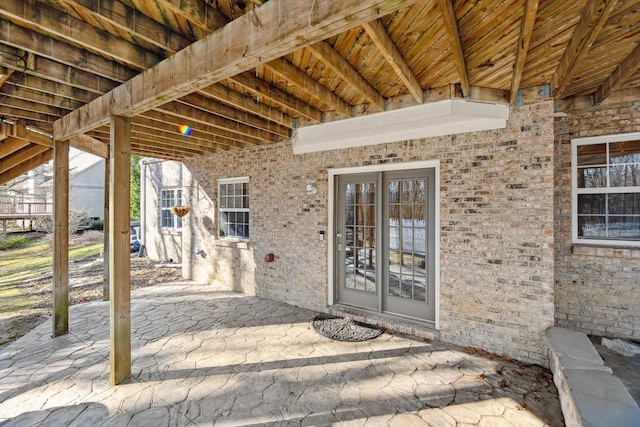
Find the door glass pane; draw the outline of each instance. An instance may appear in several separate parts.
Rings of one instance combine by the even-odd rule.
[[[345,263],[345,272],[346,278],[344,286],[349,289],[372,293],[376,293],[375,270],[376,265],[375,254],[375,182],[347,183],[344,197],[345,213],[345,220],[344,229],[347,233],[344,237]]]
[[[388,295],[421,302],[426,302],[426,228],[427,184],[426,179],[408,179],[388,182],[389,201],[394,200],[394,193],[398,186],[401,190],[399,203],[390,203],[388,209],[389,214],[388,233],[387,237],[389,254],[388,265]]]

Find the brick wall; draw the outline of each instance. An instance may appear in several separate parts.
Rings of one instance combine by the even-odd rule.
[[[640,249],[614,248],[605,246],[571,245],[571,138],[596,136],[640,131],[640,102],[612,107],[602,107],[570,112],[566,117],[555,120],[555,182],[556,188],[555,201],[556,205],[555,212],[556,275],[555,280],[556,325],[595,335],[640,338]]]
[[[194,259],[185,275],[197,280],[223,283],[232,288],[316,310],[327,310],[327,241],[318,239],[318,231],[328,231],[328,169],[408,161],[441,160],[441,182],[440,327],[442,340],[463,345],[477,346],[528,361],[545,362],[547,353],[542,331],[553,324],[553,107],[551,100],[511,109],[508,129],[300,155],[294,155],[289,142],[187,159],[183,162],[193,174],[194,183],[202,193],[189,220],[194,232],[184,240],[185,254],[201,248],[207,255],[189,255]],[[251,212],[251,241],[247,244],[224,243],[216,239],[217,220],[213,202],[217,196],[217,179],[250,176]],[[312,181],[318,190],[315,194],[306,194],[305,186]],[[275,253],[275,262],[264,263],[266,253]]]

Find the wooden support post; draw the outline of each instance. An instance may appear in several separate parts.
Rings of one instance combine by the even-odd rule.
[[[109,256],[110,336],[110,381],[112,385],[116,385],[131,377],[131,325],[130,302],[130,153],[131,119],[114,115],[111,119],[110,155],[109,216]]]
[[[55,337],[68,333],[69,319],[68,320],[69,268],[68,250],[69,245],[69,141],[55,141],[54,146],[54,195],[53,218],[54,229],[53,244],[53,335]]]
[[[103,231],[104,238],[103,239],[103,300],[108,302],[109,298],[110,275],[109,248],[109,232],[110,228],[109,226],[110,210],[109,206],[110,190],[110,157],[108,151],[105,161],[104,184],[104,196]]]

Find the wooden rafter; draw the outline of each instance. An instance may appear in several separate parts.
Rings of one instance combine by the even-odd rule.
[[[231,76],[227,79],[239,86],[244,90],[252,94],[261,102],[267,100],[288,110],[293,112],[296,116],[304,116],[316,122],[322,121],[323,117],[323,112],[311,106],[305,102],[256,77],[250,73],[246,72]]]
[[[282,58],[280,58],[267,63],[263,66],[272,72],[281,76],[295,85],[302,91],[330,107],[335,106],[336,110],[345,114],[351,115],[351,106],[345,101],[340,98],[334,93],[328,89],[286,60]]]
[[[20,163],[14,167],[4,172],[0,172],[0,185],[5,183],[22,175],[30,170],[34,169],[52,159],[53,149],[48,149],[43,152]]]
[[[0,7],[0,16],[14,23],[30,28],[46,29],[47,34],[57,39],[99,54],[107,58],[111,58],[134,69],[146,69],[157,63],[161,58],[138,46],[104,32],[83,21],[74,18],[68,14],[34,0],[25,0],[23,1],[4,1]],[[38,10],[38,13],[29,13],[33,10]]]
[[[384,99],[358,72],[346,59],[344,59],[328,42],[322,41],[311,45],[307,47],[343,80],[350,85],[364,97],[374,106],[373,110],[384,110]]]
[[[0,88],[4,87],[3,86],[11,76],[13,72],[13,70],[0,66]]]
[[[213,31],[224,26],[228,22],[227,18],[215,9],[210,6],[207,2],[199,0],[157,0],[156,4],[164,9],[166,9],[180,16],[191,24],[191,28],[195,37],[199,39],[204,37]]]
[[[247,142],[251,144],[258,144],[262,141],[256,138],[245,136],[241,137],[237,134],[226,131],[222,131],[218,128],[211,126],[203,120],[199,120],[192,131],[192,135],[197,136],[201,134],[203,139],[207,139],[225,145],[233,147],[238,147],[242,145],[242,142]],[[136,117],[136,123],[140,123],[140,119],[144,118],[154,122],[152,125],[162,129],[167,129],[162,126],[170,126],[177,131],[179,126],[185,123],[186,120],[196,119],[192,117],[183,117],[178,112],[160,108],[148,111],[143,114]],[[181,133],[179,138],[184,139]],[[187,137],[187,142],[191,139]]]
[[[237,123],[285,137],[289,136],[290,128],[283,126],[260,117],[252,115],[225,104],[220,103],[198,93],[193,93],[179,99],[183,103],[189,104],[196,108],[202,109],[220,117],[235,121]]]
[[[40,145],[49,148],[53,148],[53,141],[51,136],[43,132],[36,131],[33,129],[30,130],[27,126],[25,120],[19,120],[15,125],[15,137],[24,141]]]
[[[231,22],[221,29],[202,39],[138,75],[94,101],[67,115],[54,123],[54,135],[56,139],[66,139],[107,123],[113,114],[131,117],[206,86],[213,84],[303,47],[377,18],[380,14],[386,14],[411,5],[419,0],[405,0],[393,1],[367,0],[346,4],[340,0],[327,0],[310,5],[296,0],[273,0]],[[191,64],[187,68],[180,64]]]
[[[6,156],[0,159],[0,173],[5,172],[15,167],[50,149],[47,147],[35,144],[32,144],[19,150],[8,156]]]
[[[571,81],[577,69],[576,65],[580,60],[587,53],[618,2],[618,0],[588,0],[577,25],[555,72],[552,82],[552,91],[555,96],[562,97],[568,85]]]
[[[65,8],[77,18],[81,18],[79,11],[84,15],[88,15],[106,28],[112,26],[126,33],[132,33],[131,39],[135,38],[135,42],[150,50],[162,51],[166,57],[187,46],[191,41],[179,34],[169,30],[166,26],[146,16],[137,10],[126,5],[119,1],[71,0],[45,0],[55,6],[55,3],[63,3],[69,7]]]
[[[467,69],[461,42],[456,16],[452,0],[436,0],[440,9],[444,27],[447,34],[453,57],[454,58],[463,96],[469,96],[469,90],[470,88]]]
[[[8,156],[25,147],[29,145],[31,142],[12,136],[0,141],[0,148],[4,156]]]
[[[116,82],[124,82],[137,74],[135,70],[100,56],[48,36],[30,31],[26,28],[8,21],[0,20],[0,38],[3,44],[18,49],[23,49],[40,57],[84,71],[93,75],[100,76]],[[21,69],[24,64],[18,64]]]
[[[100,157],[105,159],[109,157],[108,156],[109,149],[107,145],[87,135],[82,134],[74,137],[69,140],[71,146],[73,147]]]
[[[385,27],[378,19],[364,24],[363,26],[368,35],[371,39],[376,47],[380,52],[418,103],[423,103],[423,91],[421,86],[413,72],[389,35]]]
[[[198,91],[198,93],[226,104],[232,106],[240,111],[244,111],[280,124],[289,128],[293,128],[294,122],[291,116],[275,108],[272,108],[264,104],[257,102],[254,98],[235,91],[221,84],[214,84]]]
[[[510,92],[510,104],[515,103],[526,61],[527,54],[530,43],[539,4],[539,0],[526,0],[525,8],[517,47],[514,69]]]
[[[596,104],[600,104],[610,95],[612,91],[616,89],[623,84],[637,72],[640,68],[640,42],[633,51],[616,68],[612,74],[607,77],[603,83],[599,86],[594,95]]]

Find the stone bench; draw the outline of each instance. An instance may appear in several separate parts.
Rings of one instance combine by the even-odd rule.
[[[627,427],[640,427],[640,409],[620,379],[613,375],[611,369],[605,365],[586,334],[554,326],[546,331],[549,348],[550,367],[554,375],[554,383],[558,389],[566,427],[602,427],[606,426]]]

